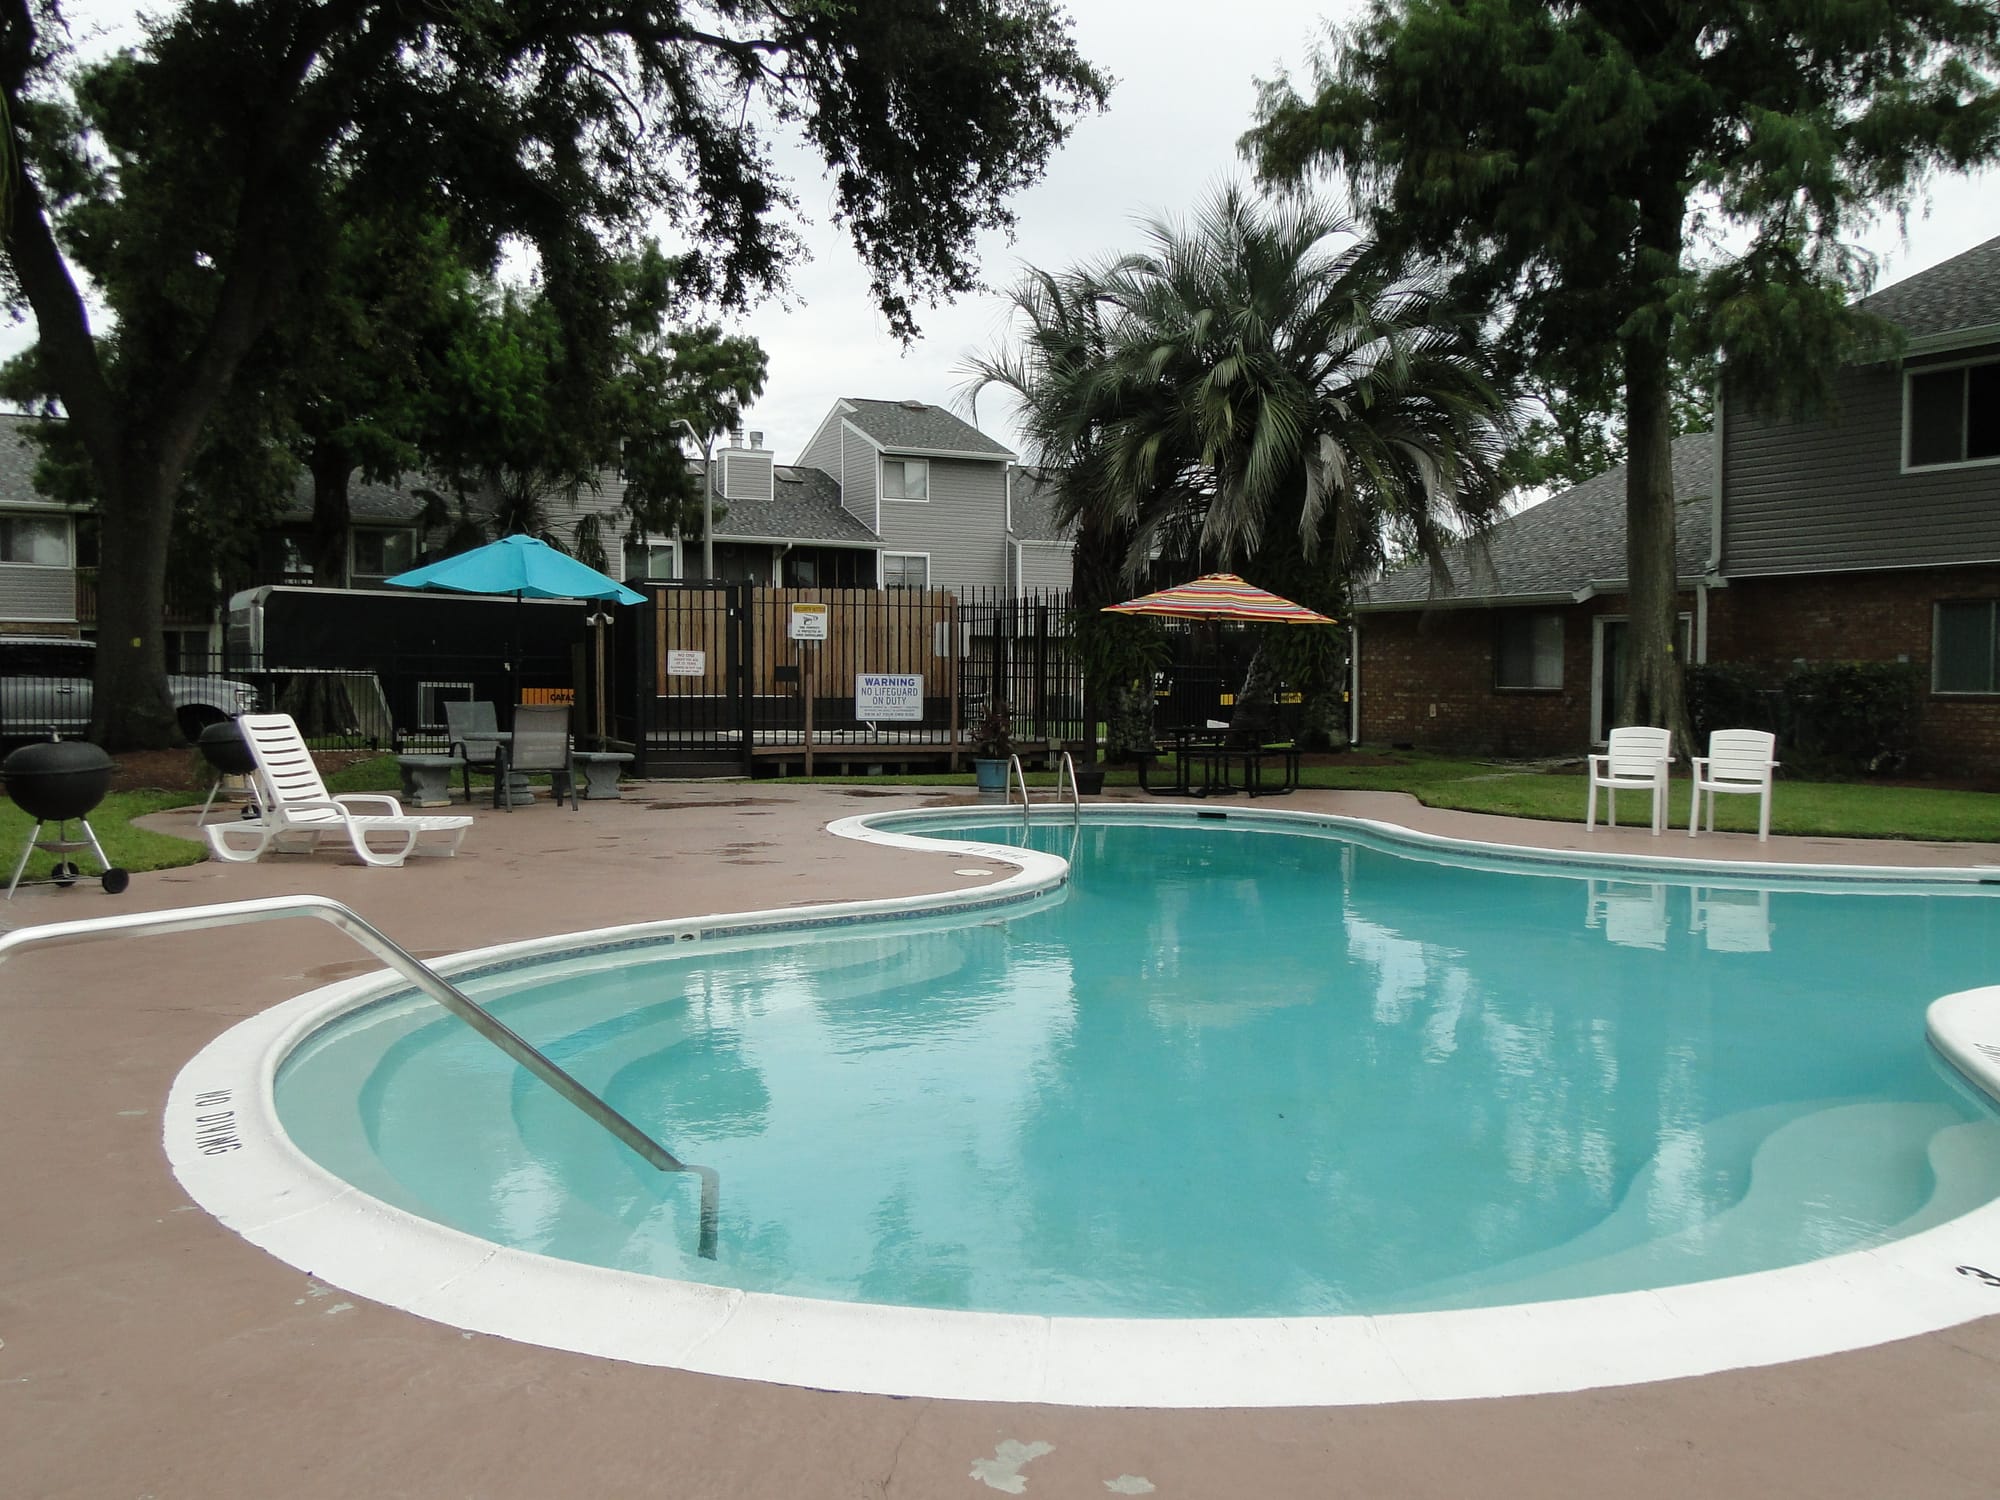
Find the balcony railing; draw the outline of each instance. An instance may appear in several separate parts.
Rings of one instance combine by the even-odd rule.
[[[170,586],[167,592],[163,621],[166,625],[178,627],[203,626],[213,623],[214,611],[205,601],[186,599]],[[97,569],[80,567],[76,572],[76,620],[83,625],[94,625],[99,618]]]

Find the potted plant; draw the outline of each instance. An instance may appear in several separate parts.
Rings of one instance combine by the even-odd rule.
[[[972,729],[970,740],[977,786],[982,796],[991,793],[1005,795],[1009,762],[1014,752],[1010,713],[1005,705],[995,704]]]
[[[1096,756],[1096,744],[1094,740],[1074,740],[1066,743],[1065,749],[1070,756],[1078,793],[1083,796],[1096,795],[1102,792],[1107,768]]]

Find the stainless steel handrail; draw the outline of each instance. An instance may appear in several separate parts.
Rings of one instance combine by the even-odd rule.
[[[1067,780],[1073,812],[1073,823],[1080,826],[1081,814],[1080,793],[1071,752],[1065,751],[1057,768],[1056,785],[1050,800],[1057,802],[1061,801],[1064,782]],[[1030,827],[1032,798],[1019,757],[1013,754],[1009,759],[1006,802],[1012,805],[1014,784],[1018,781],[1020,785],[1024,831]]]
[[[719,1177],[713,1168],[683,1162],[487,1010],[343,903],[323,896],[303,894],[49,924],[0,933],[0,963],[16,950],[32,946],[60,946],[108,937],[182,932],[300,917],[319,919],[342,931],[460,1019],[659,1170],[695,1174],[701,1181],[698,1255],[715,1259],[719,1214]]]
[[[1063,783],[1066,777],[1069,787],[1073,813],[1073,823],[1080,826],[1081,814],[1080,793],[1071,752],[1065,751],[1059,768],[1054,800],[1060,801]]]
[[[1031,799],[1023,767],[1018,754],[1010,754],[1006,800],[1011,805],[1014,785],[1018,781],[1021,791],[1024,832],[1031,826]]]

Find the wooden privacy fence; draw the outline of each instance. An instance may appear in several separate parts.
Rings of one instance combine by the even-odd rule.
[[[959,602],[950,591],[798,588],[748,590],[747,689],[753,696],[778,695],[781,667],[802,667],[822,695],[851,694],[853,678],[860,673],[915,673],[938,685],[938,696],[948,696],[959,653],[954,648]],[[730,621],[697,592],[658,592],[656,694],[725,693]],[[791,640],[792,605],[826,605],[826,639],[814,641]],[[672,652],[702,652],[702,673],[670,675],[670,664],[691,668],[687,659],[669,663]],[[793,680],[788,672],[783,684],[789,692]]]

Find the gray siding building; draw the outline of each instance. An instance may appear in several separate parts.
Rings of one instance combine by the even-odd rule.
[[[1008,476],[1015,454],[946,410],[924,402],[843,398],[802,450],[798,467],[818,467],[838,478],[842,508],[880,539],[880,582],[884,587],[1009,588],[1015,579],[1008,524]]]
[[[1861,306],[1900,325],[1908,341],[1903,361],[1852,366],[1837,375],[1837,407],[1820,420],[1802,423],[1761,416],[1725,382],[1717,571],[1731,578],[1955,566],[2000,560],[2000,237],[1953,260],[1865,299]]]
[[[31,480],[41,450],[30,434],[40,419],[0,413],[0,633],[74,636],[78,629],[78,540],[76,518],[71,510],[37,493]]]

